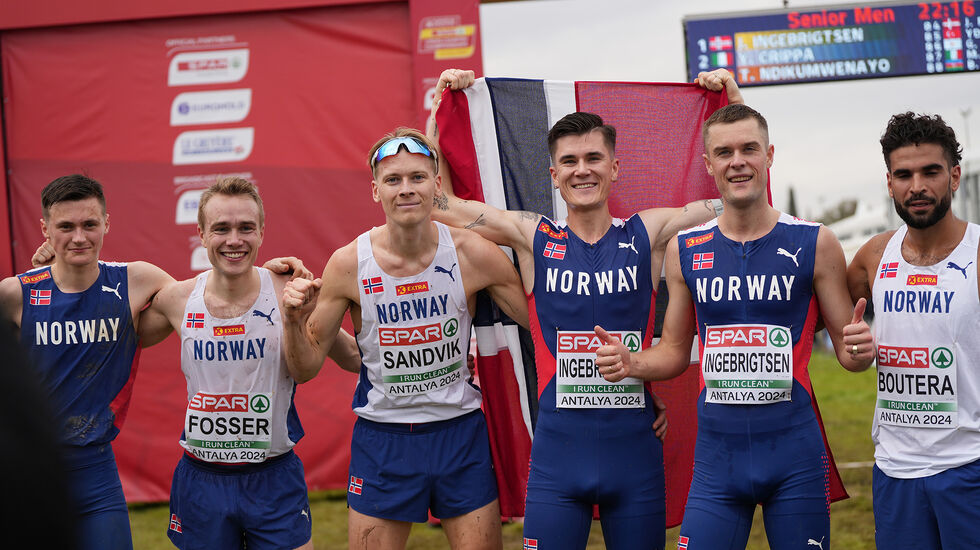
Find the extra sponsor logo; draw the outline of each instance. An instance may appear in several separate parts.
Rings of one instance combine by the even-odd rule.
[[[30,275],[24,275],[20,277],[22,284],[31,284],[51,278],[51,274],[50,270],[45,270],[44,272],[36,274]]]
[[[938,284],[938,275],[919,275],[913,274],[908,276],[906,285],[908,286],[929,285],[934,286]]]
[[[396,295],[401,296],[403,295],[429,291],[429,286],[427,281],[420,282],[396,286]]]
[[[442,340],[442,328],[439,323],[435,323],[414,327],[401,327],[397,328],[385,327],[379,327],[379,338],[381,346],[401,346],[432,343]]]
[[[191,52],[179,53],[171,59],[168,72],[168,86],[178,86],[222,83],[239,82],[247,74],[249,62],[249,48]]]
[[[46,306],[51,304],[51,298],[52,290],[44,290],[32,289],[30,291],[29,304],[35,306]]]
[[[712,240],[715,233],[708,233],[698,236],[694,237],[690,237],[685,240],[685,247],[688,248],[702,244]]]
[[[213,332],[214,336],[219,337],[235,335],[240,335],[245,333],[245,328],[244,324],[240,324],[236,325],[222,326],[217,326],[213,327]]]
[[[176,126],[202,124],[231,123],[241,121],[247,117],[250,111],[251,105],[252,89],[238,89],[181,93],[173,100],[170,115],[170,126]]]
[[[186,131],[180,134],[174,142],[172,160],[173,165],[186,165],[243,161],[249,157],[252,151],[254,143],[254,127],[216,130]]]
[[[550,227],[546,222],[542,221],[539,226],[538,230],[546,234],[550,237],[556,239],[562,240],[567,238],[567,232],[563,230],[557,232]]]

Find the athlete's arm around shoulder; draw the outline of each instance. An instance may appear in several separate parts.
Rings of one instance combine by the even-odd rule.
[[[148,347],[156,344],[167,338],[174,329],[179,330],[180,325],[188,299],[195,285],[196,279],[192,278],[184,281],[172,281],[154,294],[149,306],[143,309],[139,314],[137,329],[140,347]]]
[[[716,217],[721,210],[721,199],[706,199],[693,201],[680,208],[654,208],[642,210],[638,213],[648,232],[652,249],[665,251],[669,242],[676,236],[679,231],[699,225]]]
[[[872,362],[876,354],[870,327],[862,320],[867,300],[863,297],[859,298],[855,306],[848,289],[844,254],[840,244],[835,235],[826,226],[820,226],[817,240],[813,280],[813,290],[818,302],[822,319],[833,343],[838,360],[845,369],[856,372],[865,370]]]
[[[357,304],[357,240],[335,251],[325,266],[322,277],[314,280],[296,279],[289,281],[284,287],[282,301],[284,324],[284,336],[283,341],[288,369],[291,376],[296,382],[303,383],[312,379],[318,373],[335,342],[345,313],[352,304]]]
[[[596,364],[600,369],[600,373],[609,381],[616,382],[628,376],[648,380],[666,380],[682,374],[690,364],[692,344],[696,330],[694,306],[690,292],[682,275],[677,238],[668,243],[666,254],[666,276],[669,294],[669,298],[660,341],[654,346],[632,354],[618,339],[610,337],[604,329],[596,326],[596,333],[606,344],[598,349]]]
[[[127,274],[129,299],[133,317],[137,330],[139,326],[139,312],[152,301],[155,295],[166,286],[176,281],[162,269],[150,263],[143,261],[127,262]]]
[[[847,268],[846,274],[848,288],[852,301],[856,302],[861,298],[872,300],[872,287],[877,269],[887,244],[896,231],[892,230],[873,237],[861,247],[852,259],[850,264]]]
[[[356,341],[346,330],[340,329],[333,345],[327,355],[344,370],[351,372],[358,372],[360,367],[360,356]],[[279,298],[279,305],[280,311],[286,311],[283,307],[284,290],[286,285],[290,280],[299,278],[313,281],[312,272],[304,268],[302,272],[298,272],[293,269],[280,273],[272,272],[271,276],[276,294]],[[269,263],[276,261],[286,262],[290,261],[302,267],[303,263],[297,258],[291,257],[280,259],[270,260],[264,267],[269,270]]]
[[[512,262],[498,246],[471,231],[460,229],[451,229],[452,235],[460,265],[460,272],[466,293],[468,298],[480,290],[487,289],[493,299],[510,318],[525,328],[529,328],[527,302],[519,276]]]
[[[0,314],[3,318],[12,321],[19,329],[21,322],[22,311],[23,303],[23,293],[21,287],[21,282],[17,276],[12,276],[0,280]]]

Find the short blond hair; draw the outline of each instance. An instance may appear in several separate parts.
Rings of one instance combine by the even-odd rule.
[[[384,144],[393,139],[405,137],[413,138],[427,147],[433,155],[430,158],[433,164],[433,175],[438,174],[439,169],[438,152],[437,147],[422,133],[416,129],[404,127],[399,127],[393,132],[387,134],[377,141],[371,148],[367,161],[368,165],[372,172],[373,177],[377,175],[377,167],[374,159],[377,152]]]
[[[207,203],[214,195],[218,194],[228,196],[247,196],[251,198],[256,202],[259,212],[259,225],[264,226],[264,209],[262,200],[258,193],[257,188],[253,183],[244,178],[236,176],[229,176],[220,178],[203,192],[199,200],[198,217],[198,224],[201,229],[206,229],[204,210]]]

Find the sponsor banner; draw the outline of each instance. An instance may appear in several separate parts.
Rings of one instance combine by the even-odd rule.
[[[249,62],[249,48],[244,48],[223,50],[183,52],[177,54],[171,59],[168,72],[168,86],[177,86],[230,83],[242,80],[248,72]]]
[[[643,382],[635,378],[626,378],[618,382],[608,382],[599,372],[595,362],[597,349],[603,345],[603,341],[591,331],[559,331],[557,336],[556,379],[556,400],[558,408],[642,408],[645,404],[645,396]],[[639,331],[610,331],[611,336],[620,339],[631,352],[640,350],[642,339]]]
[[[242,161],[248,158],[252,152],[254,141],[254,127],[228,129],[191,131],[181,133],[174,141],[172,161],[173,165],[185,165],[232,162]]]
[[[175,97],[171,105],[170,118],[170,126],[205,124],[232,123],[241,121],[247,117],[251,109],[252,89],[240,89],[222,90],[199,92],[188,92],[182,93]]]
[[[417,127],[423,127],[432,105],[438,77],[444,69],[462,66],[474,71],[478,77],[482,74],[481,38],[479,32],[479,0],[412,0],[409,4],[412,37],[415,44],[412,63],[417,111]]]
[[[957,375],[953,353],[950,348],[942,346],[933,347],[897,346],[878,344],[877,371],[878,385],[875,415],[878,423],[907,427],[938,428],[954,428],[958,426]]]
[[[179,225],[184,224],[192,224],[196,225],[198,222],[198,210],[200,198],[204,191],[203,189],[185,191],[179,195],[176,206],[175,223]]]
[[[780,325],[727,325],[706,327],[703,343],[702,373],[706,391],[706,402],[734,404],[766,404],[790,400],[793,381],[792,337],[789,329]]]

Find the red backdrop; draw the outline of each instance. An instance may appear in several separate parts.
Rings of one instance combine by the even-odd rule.
[[[382,211],[371,201],[366,152],[377,138],[399,125],[414,125],[422,102],[415,99],[418,30],[410,24],[408,2],[352,2],[348,5],[243,14],[162,19],[3,31],[0,37],[6,140],[11,236],[13,270],[24,271],[39,240],[40,190],[55,177],[79,171],[99,180],[106,188],[111,229],[101,256],[106,260],[150,260],[179,279],[191,277],[202,267],[195,222],[196,194],[221,174],[242,173],[257,183],[265,203],[267,226],[261,257],[300,255],[314,272],[319,272],[331,252],[370,226],[383,223]],[[171,471],[180,455],[178,444],[187,392],[180,369],[176,337],[143,352],[128,418],[115,447],[128,500],[167,500]],[[328,364],[317,379],[298,388],[296,402],[307,436],[296,449],[305,462],[310,489],[345,486],[352,415],[349,405],[356,377]],[[461,9],[448,0],[441,5],[450,12]]]

